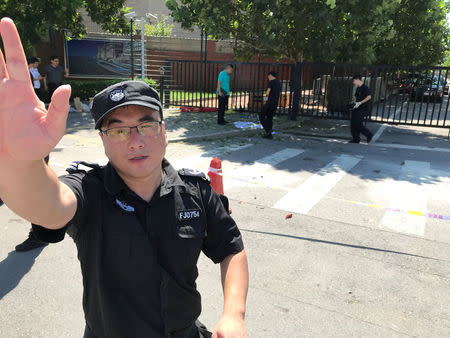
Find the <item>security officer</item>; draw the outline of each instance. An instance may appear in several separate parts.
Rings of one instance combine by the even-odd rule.
[[[351,129],[352,139],[349,143],[360,143],[360,134],[365,135],[367,139],[367,143],[370,143],[373,137],[373,135],[369,129],[364,126],[363,121],[364,117],[369,113],[369,109],[371,97],[369,88],[363,83],[360,75],[355,75],[352,79],[354,85],[357,87],[355,95],[356,98],[356,102],[353,108],[351,120]]]
[[[69,174],[59,179],[43,160],[63,135],[68,112],[70,86],[62,86],[55,91],[47,113],[35,95],[28,78],[26,63],[17,31],[11,19],[1,19],[0,30],[6,52],[8,66],[0,53],[0,167],[0,195],[8,207],[33,223],[46,225],[32,227],[38,238],[50,242],[61,241],[66,232],[76,241],[84,285],[83,304],[86,321],[85,337],[206,337],[211,334],[197,322],[201,309],[200,297],[195,284],[198,273],[196,264],[201,251],[221,266],[224,297],[223,314],[214,330],[214,337],[248,337],[244,322],[246,296],[248,287],[248,268],[240,231],[203,175],[188,170],[176,171],[164,157],[167,144],[167,137],[158,93],[143,82],[126,81],[107,88],[95,96],[91,111],[104,146],[109,162],[105,167],[79,162],[71,166]],[[93,169],[82,170],[81,163]]]

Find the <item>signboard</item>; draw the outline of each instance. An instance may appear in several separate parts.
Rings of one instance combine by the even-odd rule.
[[[117,77],[121,78],[130,76],[131,72],[131,52],[130,47],[132,43],[128,40],[112,40],[90,39],[83,39],[79,40],[73,39],[65,42],[66,56],[70,76],[93,77]],[[134,42],[135,73],[140,66],[140,46],[139,42]]]

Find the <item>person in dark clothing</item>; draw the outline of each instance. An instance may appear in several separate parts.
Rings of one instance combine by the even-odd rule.
[[[69,167],[68,174],[58,178],[43,160],[64,135],[69,108],[70,86],[61,86],[55,91],[47,112],[36,98],[30,82],[23,80],[28,71],[17,30],[12,20],[3,18],[0,23],[7,64],[0,53],[0,69],[2,80],[0,91],[0,195],[7,206],[20,216],[34,223],[33,229],[38,239],[54,243],[62,240],[66,233],[71,236],[77,247],[83,281],[83,306],[86,324],[84,337],[109,337],[195,338],[211,336],[198,322],[201,309],[201,298],[196,286],[198,274],[197,264],[200,253],[204,252],[213,262],[220,264],[224,302],[222,314],[214,329],[214,337],[248,337],[244,322],[248,284],[248,266],[241,233],[204,174],[185,169],[176,171],[165,158],[168,142],[161,102],[158,93],[143,81],[125,81],[106,88],[94,96],[91,113],[109,161],[105,166],[79,161]],[[3,103],[19,91],[22,95],[8,104]]]
[[[63,79],[68,77],[68,69],[62,67],[59,63],[59,58],[56,56],[51,56],[50,60],[50,64],[45,67],[44,87],[48,92],[48,102],[50,102],[52,96],[55,91],[58,87],[62,85]]]
[[[367,143],[370,143],[373,137],[373,135],[370,130],[365,127],[363,123],[364,119],[369,112],[370,104],[371,97],[369,88],[362,82],[362,77],[359,75],[354,75],[352,81],[353,79],[353,84],[357,87],[355,96],[356,100],[355,104],[353,108],[351,119],[351,129],[352,139],[349,143],[360,143],[360,133],[367,137]]]
[[[216,92],[218,96],[218,125],[224,125],[228,123],[224,118],[225,111],[228,109],[228,105],[230,90],[230,76],[232,73],[234,68],[232,64],[228,64],[226,68],[221,72],[218,77],[217,90]]]
[[[271,139],[273,130],[273,117],[277,109],[281,90],[281,85],[277,78],[276,72],[272,71],[268,73],[269,84],[265,94],[264,99],[265,103],[262,108],[259,118],[264,130],[262,137]]]

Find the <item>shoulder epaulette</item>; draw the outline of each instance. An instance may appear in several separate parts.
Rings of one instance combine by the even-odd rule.
[[[66,169],[66,171],[70,174],[72,174],[82,172],[86,172],[86,170],[80,169],[79,168],[80,165],[96,170],[98,170],[102,168],[102,166],[96,163],[84,161],[73,161]]]
[[[207,182],[210,182],[210,178],[204,172],[197,170],[193,169],[183,168],[178,171],[179,175],[184,176],[192,177],[197,178],[203,180]]]

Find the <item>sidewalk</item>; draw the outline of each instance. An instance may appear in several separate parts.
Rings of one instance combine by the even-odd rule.
[[[238,136],[258,135],[263,131],[254,127],[259,124],[258,115],[243,112],[227,111],[225,118],[229,123],[223,126],[217,124],[217,114],[213,112],[206,113],[200,112],[180,112],[178,106],[164,110],[164,117],[169,142],[181,142],[223,138]],[[368,122],[367,126],[376,136],[373,142],[379,144],[387,143],[422,146],[427,147],[449,147],[448,136],[450,130],[443,128],[435,128],[415,126],[387,125]],[[274,133],[313,137],[317,137],[350,140],[350,121],[346,120],[323,119],[319,118],[298,117],[296,121],[289,120],[287,115],[276,115],[274,119]],[[98,133],[94,129],[93,121],[90,114],[74,112],[69,114],[67,126],[67,132],[64,138],[64,144],[82,146],[96,144],[101,145],[101,141],[98,137]],[[236,127],[236,122],[253,126],[253,128],[241,129]]]
[[[235,122],[255,126],[259,124],[258,117],[256,114],[252,114],[235,112],[230,111],[226,113],[225,119],[229,122],[227,125],[217,125],[217,113],[184,112],[180,112],[178,108],[164,109],[164,119],[169,142],[174,142],[193,141],[205,139],[230,137],[242,135],[256,135],[262,132],[262,129],[255,128],[241,129],[236,127]],[[100,145],[101,141],[98,137],[98,132],[94,130],[94,124],[92,119],[90,113],[85,113],[74,112],[69,114],[66,134],[63,141],[64,145],[79,145],[79,146],[96,144]],[[294,128],[298,125],[298,121],[290,121],[287,116],[276,116],[274,119],[274,128],[277,133],[287,128]]]

